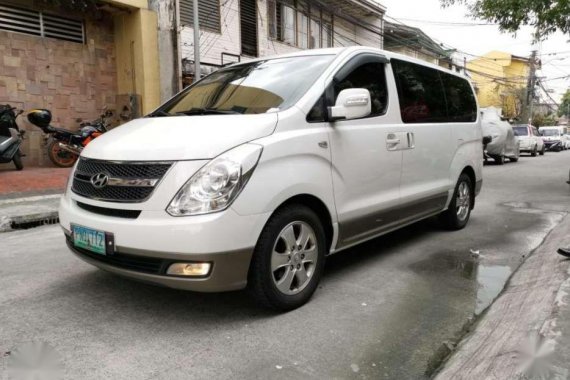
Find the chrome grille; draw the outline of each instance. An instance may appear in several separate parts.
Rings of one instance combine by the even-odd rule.
[[[136,181],[147,180],[152,180],[152,183],[158,183],[163,177],[171,166],[172,162],[125,162],[105,161],[81,158],[73,175],[72,191],[77,194],[87,198],[115,202],[132,202],[130,203],[142,202],[149,198],[157,185],[138,185]],[[108,176],[108,185],[101,187],[95,187],[91,181],[92,177],[102,173]],[[135,180],[134,184],[129,184],[128,180]]]

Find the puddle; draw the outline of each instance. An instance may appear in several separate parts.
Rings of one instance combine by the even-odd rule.
[[[475,312],[476,315],[480,314],[485,308],[489,306],[502,290],[512,271],[510,267],[506,266],[490,266],[479,264],[477,270],[477,280],[479,284],[477,292],[477,298]]]
[[[460,278],[469,281],[463,284],[466,288],[470,288],[473,290],[466,292],[465,297],[474,297],[473,314],[478,315],[490,305],[503,289],[512,271],[509,266],[495,265],[485,265],[479,262],[479,259],[473,257],[471,252],[448,252],[431,255],[428,259],[415,263],[410,266],[416,273],[423,274],[439,282]]]

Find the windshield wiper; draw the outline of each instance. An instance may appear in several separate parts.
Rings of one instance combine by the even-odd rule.
[[[176,114],[183,115],[215,115],[220,114],[218,115],[235,114],[240,114],[239,112],[231,110],[222,110],[210,108],[191,108],[191,109],[184,111],[176,112]]]
[[[161,110],[157,110],[147,115],[147,117],[161,117],[176,116],[174,115],[169,113]]]

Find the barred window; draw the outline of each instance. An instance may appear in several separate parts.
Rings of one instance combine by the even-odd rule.
[[[332,14],[326,12],[318,6],[314,6],[309,2],[298,0],[268,0],[267,5],[268,27],[269,38],[279,41],[294,45],[304,49],[308,48],[333,47],[333,33]]]
[[[84,43],[85,39],[85,30],[83,21],[66,18],[43,12],[36,11],[5,5],[0,5],[0,30],[4,30],[38,36],[41,37],[46,37],[75,42],[80,43]]]
[[[219,0],[200,0],[198,8],[199,24],[200,29],[220,33],[221,31],[220,8],[220,4]],[[182,25],[193,26],[193,0],[180,0],[180,18]]]

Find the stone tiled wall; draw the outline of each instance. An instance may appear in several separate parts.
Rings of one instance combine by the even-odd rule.
[[[46,108],[52,110],[54,126],[74,129],[78,128],[78,119],[89,120],[97,118],[104,106],[112,110],[116,110],[117,81],[112,17],[103,18],[99,20],[85,20],[86,43],[82,44],[54,39],[9,32],[0,30],[0,104],[8,103],[21,109]],[[23,150],[26,155],[25,164],[32,165],[49,166],[41,131],[36,127],[28,123],[24,115],[18,118],[18,123],[27,133],[28,139],[24,141]]]

